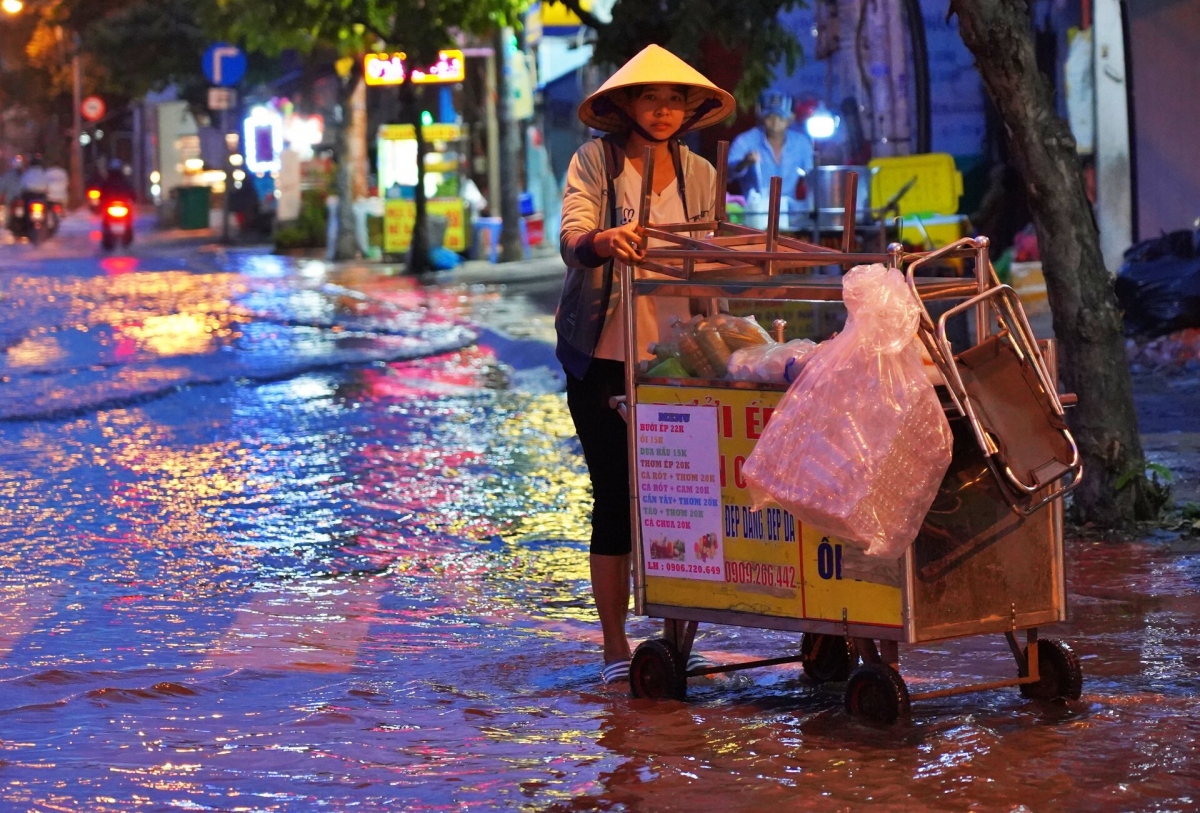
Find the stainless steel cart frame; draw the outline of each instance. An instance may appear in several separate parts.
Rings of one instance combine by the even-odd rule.
[[[634,695],[683,696],[688,677],[796,662],[815,680],[848,680],[846,703],[849,712],[887,723],[907,713],[910,701],[1011,686],[1032,697],[1078,698],[1082,679],[1078,659],[1064,643],[1039,638],[1038,627],[1066,620],[1062,496],[1080,480],[1080,467],[1016,505],[997,478],[1014,477],[995,464],[989,439],[975,415],[946,336],[946,318],[969,310],[974,313],[976,343],[990,338],[994,326],[1015,336],[1019,352],[1029,358],[1058,415],[1070,399],[1058,397],[1053,342],[1037,343],[1012,289],[999,284],[989,261],[987,238],[965,238],[934,252],[908,253],[894,243],[886,253],[853,252],[850,233],[839,250],[780,236],[777,229],[781,179],[772,179],[766,232],[726,223],[721,200],[712,221],[659,225],[647,222],[653,157],[649,149],[644,157],[641,225],[646,236],[668,244],[648,249],[641,264],[618,268],[625,330],[626,395],[621,408],[631,428],[637,426],[642,392],[672,390],[685,403],[690,391],[706,394],[745,391],[783,394],[784,386],[741,381],[651,378],[639,371],[636,302],[642,296],[681,297],[705,302],[710,312],[728,300],[793,300],[807,302],[840,302],[842,294],[841,274],[814,274],[814,269],[882,262],[906,272],[909,286],[921,304],[940,301],[959,302],[936,322],[924,311],[920,334],[946,382],[943,402],[955,436],[954,460],[920,536],[897,563],[901,624],[866,623],[844,606],[840,617],[807,617],[729,607],[691,606],[655,588],[659,576],[647,576],[639,492],[636,431],[629,431],[631,518],[634,535],[634,612],[666,620],[664,636],[639,645],[630,669]],[[899,645],[981,634],[1004,634],[1017,663],[1016,677],[910,694],[899,673]],[[804,635],[797,655],[733,664],[685,668],[700,622],[799,632]],[[974,262],[975,279],[924,277],[917,273],[933,261],[953,259]],[[856,178],[846,178],[847,218],[853,210]],[[726,146],[721,144],[717,175],[724,180]]]

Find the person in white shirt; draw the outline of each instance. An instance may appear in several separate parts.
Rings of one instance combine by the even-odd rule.
[[[37,194],[46,195],[48,187],[48,180],[46,171],[42,164],[41,156],[34,156],[31,160],[29,166],[22,175],[21,180],[22,192],[26,194]]]
[[[65,206],[67,202],[69,193],[69,176],[66,170],[57,165],[46,168],[45,172],[47,187],[46,195],[50,202]]]

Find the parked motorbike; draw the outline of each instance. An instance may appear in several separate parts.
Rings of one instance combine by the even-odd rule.
[[[129,246],[132,242],[134,232],[132,202],[126,199],[113,198],[103,203],[101,231],[102,235],[102,245],[105,250],[112,250],[119,241],[124,246]]]

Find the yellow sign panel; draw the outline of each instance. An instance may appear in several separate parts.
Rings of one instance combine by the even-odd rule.
[[[456,141],[462,138],[462,130],[461,125],[444,123],[422,125],[422,136],[427,143],[438,142]],[[390,124],[381,126],[379,130],[379,137],[384,140],[391,140],[402,141],[415,140],[415,127],[410,124]]]
[[[415,225],[416,211],[415,200],[387,199],[385,203],[384,220],[384,253],[393,254],[401,254],[409,250]],[[457,199],[436,199],[427,201],[426,208],[427,214],[444,216],[447,220],[447,227],[444,240],[444,246],[453,251],[462,252],[466,250],[466,227],[463,200]]]
[[[403,84],[406,76],[405,55],[401,53],[390,54],[370,53],[363,58],[364,82],[369,86],[386,86]]]
[[[691,608],[726,610],[799,619],[813,619],[901,627],[901,598],[898,561],[866,557],[860,549],[801,525],[790,513],[772,504],[754,512],[742,469],[780,398],[782,392],[688,387],[639,386],[637,404],[697,404],[717,407],[717,436],[712,440],[718,445],[723,524],[724,576],[722,583],[646,575],[646,599],[649,603]]]
[[[542,30],[547,33],[560,33],[554,30],[577,28],[582,25],[582,21],[578,15],[564,4],[560,2],[549,2],[545,1],[541,3],[540,18]],[[592,0],[580,0],[580,8],[589,13],[592,9]]]

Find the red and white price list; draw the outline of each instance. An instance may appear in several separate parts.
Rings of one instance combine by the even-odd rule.
[[[646,575],[718,581],[724,581],[724,555],[722,538],[717,409],[712,406],[639,404],[636,409],[637,469],[641,532]]]

